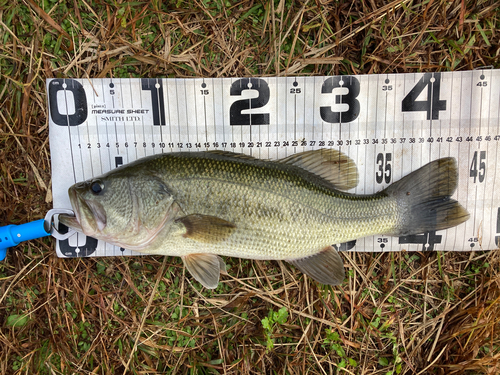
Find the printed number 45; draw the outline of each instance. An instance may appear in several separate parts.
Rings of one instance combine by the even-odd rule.
[[[481,183],[484,181],[486,170],[486,161],[485,163],[486,155],[486,151],[480,151],[478,156],[478,151],[475,151],[473,157],[472,162],[470,168],[470,176],[475,184],[477,182]]]

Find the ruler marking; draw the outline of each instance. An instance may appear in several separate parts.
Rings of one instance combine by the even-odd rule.
[[[320,136],[316,135],[316,126],[315,115],[316,111],[312,109],[312,121],[313,122],[309,123],[312,130],[311,135],[312,133],[312,139],[317,141],[318,142],[318,146],[319,148],[319,142],[323,140],[323,135],[321,134]],[[311,86],[311,84],[307,85],[307,83],[305,79],[303,80],[304,96],[304,115],[306,119],[307,100],[308,94],[307,96],[308,91]],[[316,108],[316,95],[311,95],[308,97],[312,97],[312,108]],[[312,81],[313,93],[317,92],[316,91],[316,86],[314,78]],[[316,145],[317,144],[314,144],[313,149],[315,149]]]
[[[480,79],[490,83],[489,87],[487,89],[488,104],[485,110],[486,114],[486,130],[483,135],[483,131],[479,132],[479,147],[481,147],[481,144],[485,145],[487,161],[486,163],[487,173],[485,177],[485,183],[483,187],[483,207],[486,206],[486,202],[488,195],[489,182],[491,174],[490,153],[490,145],[483,137],[487,136],[490,132],[490,126],[489,115],[492,102],[491,89],[491,71],[487,71],[481,70]],[[485,207],[482,214],[483,220],[483,233],[485,233],[484,227],[485,229],[488,223],[490,226],[492,222],[488,222],[491,215],[486,213],[486,209],[490,212],[494,211],[492,207]],[[481,248],[483,241],[484,237],[481,235]],[[481,118],[483,118],[483,110],[481,110]],[[488,79],[486,80],[485,72],[488,76]],[[491,184],[495,183],[491,179]]]
[[[179,93],[179,89],[178,87],[179,83],[178,79],[174,79],[172,83],[174,86],[176,102],[177,126],[177,133],[179,137],[179,141],[182,135],[181,126],[182,121],[181,116],[181,109],[179,101],[180,97]],[[189,144],[190,142],[189,136],[189,132],[188,131],[186,135],[187,141]],[[175,144],[173,141],[173,148],[175,148]],[[187,120],[186,123],[187,125]]]
[[[495,243],[498,248],[500,248],[500,208],[499,206],[497,210],[496,225],[496,230]]]
[[[225,105],[223,113],[228,115],[228,123],[231,134],[231,143],[232,143],[231,147],[233,152],[235,152],[236,141],[235,138],[235,130],[233,126],[231,126],[231,119],[230,108],[232,100],[231,101],[231,96],[228,97],[229,101],[229,104],[227,104],[227,109]],[[229,79],[229,87],[232,87],[233,82],[232,79],[227,78],[228,81]],[[222,95],[222,97],[223,103],[225,99],[225,95]]]
[[[470,90],[471,94],[469,97],[469,103],[470,109],[469,114],[468,137],[472,137],[472,126],[473,108],[474,102],[472,98],[476,90],[474,85],[475,79],[475,74],[473,71],[470,83]],[[475,215],[473,215],[473,228],[478,228],[476,224],[478,220],[477,215],[481,210],[477,210],[477,204],[480,204],[477,200],[478,196],[478,178],[475,178],[474,185],[474,190],[473,192],[476,203],[475,211]],[[474,237],[480,233],[473,232],[469,245],[472,251],[475,246]],[[469,156],[474,146],[473,142],[468,142]],[[481,128],[481,118],[479,118],[478,127],[479,125],[479,132]],[[477,153],[479,161],[480,150],[478,150],[473,152]],[[482,100],[482,92],[480,92],[479,96]],[[478,221],[481,222],[481,220]]]
[[[96,115],[94,119],[95,120],[96,142],[96,146],[101,146],[101,136],[99,130],[99,123],[98,118]],[[99,172],[96,173],[98,174],[102,174],[103,170],[102,157],[102,147],[97,147],[98,151],[98,162]],[[93,100],[94,104],[98,99],[98,95],[96,91],[91,89],[91,93]],[[90,124],[90,120],[88,120],[87,125],[89,128]],[[93,176],[96,172],[92,169]],[[92,168],[94,168],[93,167],[93,163],[91,163]]]
[[[89,142],[90,148],[88,148],[89,156],[90,160],[89,164],[90,166],[91,176],[94,176],[93,160],[92,153],[93,155],[92,144],[92,137],[90,134],[90,128],[88,125],[88,121],[87,119],[85,126],[87,132],[88,142]]]
[[[103,146],[106,147],[107,152],[106,152],[104,156],[106,159],[106,156],[109,162],[110,158],[109,151],[110,153],[109,147],[105,146],[109,143],[109,134],[108,129],[107,122],[104,123],[105,138],[105,142],[103,142]],[[104,107],[105,108],[107,109],[107,101],[106,99],[107,97],[105,93],[105,86],[104,84],[101,85],[102,95],[102,99]],[[107,243],[102,241],[98,241],[97,247],[98,246],[100,242],[104,248],[103,250],[105,255],[106,254],[108,253],[108,248],[111,246],[113,251],[114,246],[113,248],[112,246]],[[106,165],[103,169],[105,168],[109,170],[112,167]],[[103,84],[105,81],[103,78]],[[78,234],[79,236],[82,234]],[[97,120],[97,115],[96,118]]]
[[[394,120],[395,116],[393,112],[389,114],[389,92],[390,91],[386,90],[385,99],[385,113],[384,138],[386,138],[388,143],[384,145],[384,152],[389,146],[389,141],[392,146],[390,146],[390,154],[392,155],[391,160],[391,167],[389,175],[389,183],[394,182],[394,164],[396,160],[396,156],[394,152],[394,145],[392,141],[386,132],[388,124],[387,121],[391,122],[394,129]],[[392,245],[392,241],[391,237],[385,237],[388,242],[388,244]],[[379,245],[382,250],[385,251],[385,244],[383,243]],[[386,80],[390,82],[388,73],[386,75]],[[381,86],[379,82],[377,90],[380,90]],[[392,107],[394,111],[394,104]],[[381,83],[385,83],[385,81]]]
[[[463,90],[460,90],[460,98],[461,108],[468,108],[463,104],[467,99],[467,97],[464,98],[463,94]],[[467,172],[471,171],[470,170],[470,145],[467,149]],[[467,192],[469,191],[470,183],[469,173],[467,173],[465,183]],[[463,234],[462,244],[466,244],[467,235],[468,231],[464,229]],[[469,210],[469,194],[466,194],[465,203],[465,207]],[[464,78],[462,72],[460,72],[460,76],[461,88],[465,87],[464,86]],[[462,123],[459,128],[459,133],[462,140],[464,139],[462,134],[463,128]],[[458,142],[458,150],[459,150],[458,154],[461,156],[462,142]],[[469,95],[470,100],[472,100],[472,95]],[[474,216],[473,223],[475,223],[475,214]],[[469,114],[471,109],[469,105]],[[470,114],[469,117],[470,119]],[[467,228],[467,223],[466,226]]]
[[[117,131],[116,126],[116,120],[114,121],[112,121],[112,131],[114,131],[115,140],[115,144],[117,143],[118,139]],[[109,90],[111,97],[112,108],[115,109],[116,107],[115,102],[115,98],[114,93],[113,95],[114,90]],[[112,89],[114,88],[114,84],[113,83],[112,78],[110,79],[109,88]],[[111,150],[111,144],[109,149]],[[113,116],[113,118],[115,117],[117,116]]]
[[[496,220],[497,225],[496,236],[493,236],[495,245],[500,249],[500,206],[498,209]],[[497,112],[497,127],[495,136],[500,134],[500,96],[499,94],[498,101],[496,106]],[[499,161],[499,141],[496,141],[495,146],[496,144],[496,154],[494,160]],[[491,192],[491,207],[494,208],[495,196],[493,187],[492,185]],[[494,168],[493,182],[498,181],[497,177],[498,163],[496,168]],[[494,209],[492,209],[492,218],[491,223],[494,223]],[[497,204],[500,204],[500,203],[497,199]],[[497,84],[499,84],[498,79],[497,80]],[[496,92],[498,93],[498,89]],[[497,76],[498,78],[498,73]]]
[[[478,228],[478,233],[476,234],[479,240],[480,248],[482,243],[482,232],[485,231],[481,229],[485,224],[484,199],[479,202],[478,200],[478,196],[482,196],[484,198],[486,185],[488,181],[488,164],[486,164],[484,174],[485,172],[484,180],[482,184],[479,180],[480,185],[476,187],[476,196],[475,198],[478,205],[481,205],[479,212],[480,212],[480,225]],[[480,91],[479,112],[479,126],[478,133],[470,136],[476,137],[476,141],[481,138],[477,138],[482,135],[483,121],[483,101],[484,95],[482,86],[479,90]],[[477,145],[478,149],[478,155],[482,155],[481,144],[479,140]],[[486,149],[485,154],[486,158],[485,162],[487,162],[488,154]],[[471,115],[470,127],[472,127],[472,110]],[[476,83],[476,80],[472,81]],[[477,211],[477,205],[476,207],[476,213]],[[481,79],[481,75],[479,78]],[[476,85],[473,87],[477,87]]]
[[[297,130],[297,98],[296,93],[293,97],[293,105],[294,109],[293,114],[294,135],[293,139],[298,141]],[[288,97],[289,96],[288,91],[288,82],[286,81],[285,93]],[[297,147],[294,147],[294,151],[296,154],[297,150]],[[303,134],[304,136],[306,135],[304,134]]]
[[[309,141],[309,146],[314,139],[315,138],[308,139],[307,135],[308,133],[306,129],[306,114],[305,93],[305,86],[304,84],[300,84],[296,76],[293,81],[296,82],[296,87],[300,87],[301,91],[300,98],[302,98],[302,133],[304,138],[306,142],[306,146],[301,148],[301,152],[307,151],[306,150]]]
[[[212,95],[212,103],[213,123],[214,135],[216,142],[218,137],[217,132],[216,110],[215,105],[215,90],[214,79],[210,77],[210,83]],[[224,145],[225,144],[225,140],[224,133],[222,133],[222,141],[223,143],[222,148],[226,148]]]
[[[391,151],[393,156],[394,162],[392,165],[393,166],[391,172],[392,176],[391,177],[391,182],[395,182],[395,169],[394,167],[397,161],[396,154],[395,143],[391,141],[392,146]],[[391,118],[392,126],[392,137],[398,139],[395,137],[396,131],[396,126],[395,128],[396,120],[396,106],[393,101],[392,110],[392,114]],[[397,98],[396,91],[398,87],[395,81],[393,85],[392,83],[393,92],[391,96],[393,99]],[[388,239],[389,243],[388,244],[390,249],[394,248],[393,242],[394,238],[390,237]],[[386,76],[387,84],[391,83],[390,76],[388,73]],[[386,100],[388,100],[389,93],[387,93]]]
[[[70,152],[72,163],[73,177],[75,184],[76,182],[76,170],[74,161],[73,146],[71,130],[69,115],[68,97],[67,90],[66,91],[67,86],[66,79],[63,79],[63,88],[65,103],[64,102],[66,113],[66,120],[68,132],[68,136],[70,148]]]
[[[254,117],[253,119],[252,106],[252,99],[250,98],[248,99],[249,107],[249,142],[252,142],[253,123]],[[254,85],[252,81],[252,78],[249,78],[249,82],[252,84],[251,89],[255,89]],[[253,148],[249,148],[250,154],[250,155],[254,156],[254,152]],[[258,82],[257,88],[258,87],[257,91],[259,92],[259,97],[260,95],[260,89],[259,91],[260,85],[260,79]],[[252,92],[250,89],[250,93]]]
[[[238,127],[238,131],[239,129],[237,136],[239,140],[238,145],[240,148],[239,152],[243,153],[244,151],[244,147],[241,146],[241,144],[244,138],[243,135],[243,127],[239,126]],[[237,82],[241,90],[242,85],[242,81],[240,80],[236,80],[235,82]],[[233,101],[229,109],[231,109],[231,108],[235,101]],[[236,97],[236,101],[238,100]],[[232,126],[232,121],[231,124]],[[232,83],[234,84],[234,82]]]
[[[159,78],[156,78],[156,85],[155,85],[157,92],[158,104],[157,102],[158,108],[159,108],[165,109],[165,99],[164,95],[166,90],[163,90],[164,85],[163,84],[163,79]],[[166,126],[166,119],[164,115],[164,109],[160,112],[163,114],[160,118],[159,125],[160,140],[160,144],[158,145],[162,154],[164,151],[163,147],[164,142],[163,131],[163,127]],[[154,139],[152,141],[156,143]]]
[[[474,104],[473,97],[475,93],[474,87],[475,75],[476,74],[472,73],[470,81],[470,94],[468,98],[469,103],[468,124],[468,132],[467,137],[472,137],[472,119],[473,113],[472,109]],[[475,197],[475,201],[477,202],[478,190],[478,180],[476,177],[473,183],[473,196]],[[469,172],[471,167],[471,162],[470,157],[474,147],[473,142],[468,142],[467,149],[468,147],[469,164]],[[473,228],[476,228],[478,210],[476,205],[475,209],[475,213],[473,216]],[[475,245],[473,238],[478,234],[473,232],[472,237],[468,237],[473,241],[469,241],[469,245],[472,251]],[[482,92],[478,95],[482,98]],[[481,124],[479,119],[479,129]],[[470,176],[468,180],[470,184]],[[468,203],[469,198],[468,196],[467,203]],[[475,150],[474,153],[478,153]]]
[[[446,141],[446,137],[450,136],[452,119],[453,115],[453,101],[454,97],[453,92],[453,77],[450,77],[447,82],[447,87],[450,94],[448,98],[450,104],[448,111],[449,115],[448,124],[449,124],[448,128],[448,132],[447,136],[443,136],[443,120],[439,121],[439,133],[438,137],[442,136],[442,140],[443,141],[439,142],[439,147],[438,154],[440,158],[443,157],[442,152],[442,143]],[[447,248],[449,235],[444,235],[443,248]],[[448,155],[452,154],[451,153],[450,144],[448,141]],[[443,74],[443,83],[446,76]],[[452,230],[456,232],[455,228]],[[454,237],[456,241],[456,236],[454,236]],[[455,246],[456,244],[452,245]]]
[[[98,149],[99,159],[98,161],[100,169],[98,173],[96,174],[102,174],[103,172],[103,168],[102,159],[103,161],[102,154],[102,147],[99,147]],[[101,142],[99,130],[99,122],[97,117],[95,117],[95,124],[97,140],[97,141],[100,146],[102,142]],[[94,171],[92,168],[92,173],[94,177],[94,174],[95,176]],[[92,167],[93,168],[93,163],[91,163]]]
[[[317,77],[319,78],[315,79],[315,98],[317,94],[318,95],[323,95],[317,93],[321,93],[320,87],[317,87],[316,84],[319,81],[321,84],[321,88],[326,78],[324,77]],[[320,114],[321,122],[320,120],[321,128],[321,136],[326,138],[325,136],[324,125],[324,121],[321,115],[321,111]],[[318,96],[318,108],[322,103],[321,96]],[[327,138],[326,140],[325,138],[325,145],[328,141]]]
[[[387,122],[388,102],[388,93],[387,90],[385,95],[384,102],[384,109],[385,107],[384,114],[384,138],[387,138]],[[377,85],[377,93],[380,89],[380,81],[379,81]],[[386,149],[387,143],[384,143],[384,145],[383,150],[386,151]],[[383,78],[382,74],[379,79],[380,80],[380,78]]]
[[[429,93],[429,113],[437,112],[426,123],[417,112],[404,114],[396,108],[422,76],[413,74],[414,81],[406,83],[408,75],[382,75],[373,80],[368,76],[355,77],[363,89],[358,99],[365,101],[363,114],[346,123],[345,107],[339,109],[338,105],[350,105],[352,97],[344,98],[345,92],[326,93],[329,98],[321,101],[321,88],[328,77],[267,78],[253,83],[257,92],[267,83],[272,90],[271,97],[275,102],[262,111],[261,106],[248,103],[255,111],[268,113],[274,120],[263,128],[254,121],[254,113],[250,110],[250,125],[238,131],[240,135],[239,144],[234,131],[225,118],[231,103],[242,99],[242,96],[228,97],[228,80],[211,78],[211,104],[204,95],[202,102],[189,106],[189,93],[194,94],[201,82],[208,84],[206,80],[163,80],[163,86],[168,88],[171,82],[175,83],[173,90],[160,97],[158,88],[153,90],[159,95],[154,100],[153,107],[166,99],[169,119],[160,119],[160,128],[150,133],[151,143],[144,147],[150,115],[125,120],[108,111],[108,122],[93,114],[75,129],[71,129],[75,118],[72,101],[75,89],[83,84],[81,80],[64,79],[60,81],[70,85],[59,95],[61,108],[65,108],[66,135],[70,149],[63,149],[71,157],[72,181],[76,182],[114,168],[122,154],[126,163],[152,152],[157,154],[158,134],[162,145],[168,132],[170,137],[169,148],[179,149],[184,140],[205,133],[206,148],[239,147],[242,151],[261,157],[270,157],[272,147],[277,158],[317,147],[337,147],[356,161],[362,174],[356,192],[366,194],[383,188],[431,160],[451,155],[457,157],[460,173],[460,183],[455,194],[473,216],[460,231],[454,228],[439,233],[443,241],[433,249],[466,249],[479,240],[482,249],[496,247],[499,202],[493,191],[499,171],[496,162],[499,157],[497,136],[500,132],[499,107],[492,104],[500,102],[499,94],[491,87],[497,84],[497,71],[480,71],[476,72],[441,73],[439,77],[440,95],[449,107],[443,111],[437,89],[429,83],[430,74],[424,77]],[[97,107],[112,110],[147,108],[151,102],[143,95],[139,80],[115,79],[95,79],[95,91],[85,84],[84,91]],[[390,153],[391,170],[389,183],[385,177],[380,184],[374,174],[379,168],[368,154],[379,157],[381,152],[384,157],[384,168]],[[334,102],[337,96],[338,103],[331,109],[339,117],[336,123],[317,117],[316,113],[325,101]],[[380,243],[373,237],[358,240],[355,250],[378,250]],[[421,246],[415,244],[398,245],[396,239],[389,238],[383,251],[401,248],[416,250]],[[393,91],[380,95],[385,78],[390,80]],[[348,75],[339,89],[352,87],[354,79]],[[65,126],[54,125],[51,117],[51,134],[63,130]],[[289,89],[296,83],[301,92],[292,94]],[[226,143],[228,130],[236,142]],[[183,111],[176,125],[174,120],[176,111]],[[474,168],[484,177],[473,179]],[[145,92],[156,80],[152,79],[144,87]],[[109,84],[114,84],[114,94],[109,93]],[[427,243],[435,242],[429,233]],[[477,167],[472,166],[473,158],[477,159]],[[100,254],[105,245],[98,245]],[[117,146],[108,142],[114,138]],[[51,152],[56,160],[56,148]],[[374,126],[374,115],[377,120],[378,126]],[[133,141],[135,150],[129,150]],[[220,83],[216,90],[214,81]],[[109,150],[101,150],[100,144]],[[177,84],[183,84],[184,90]]]
[[[371,96],[368,96],[367,100],[366,101],[367,103],[366,116],[368,116],[369,112]],[[364,131],[365,137],[368,137],[368,128],[367,130],[368,121],[365,121],[364,127]],[[366,166],[370,165],[368,163],[367,156],[368,154],[365,149],[364,155],[365,159],[364,165]],[[364,194],[366,194],[367,182],[366,176],[365,174],[364,183]],[[366,80],[367,82],[367,87],[369,93],[370,91],[370,80],[368,76]],[[364,245],[363,249],[364,251],[368,251],[368,249],[366,249],[366,239]],[[373,179],[371,179],[372,188],[373,190]],[[373,243],[372,242],[372,252],[374,249]],[[367,149],[370,147],[368,144]]]
[[[128,147],[127,148],[128,142],[126,127],[126,124],[127,118],[126,118],[121,121],[123,126],[123,141],[124,139],[123,147],[124,149],[123,154],[126,159],[123,164],[128,164],[129,162]],[[127,108],[128,104],[123,94],[123,87],[124,85],[121,78],[118,78],[119,85],[120,89],[120,102],[121,100],[123,106]],[[133,104],[131,103],[129,108],[133,108]],[[121,146],[121,141],[120,143],[120,148]]]
[[[116,117],[118,116],[112,116],[115,118],[113,122],[113,127],[115,138],[115,145],[118,145],[118,137],[117,124]],[[109,90],[115,93],[113,94],[114,93],[111,94],[112,104],[112,108],[115,109],[116,107],[115,101],[115,97],[116,91],[114,90]],[[114,89],[114,85],[113,80],[111,77],[109,87],[112,89]],[[115,148],[114,148],[119,155],[119,148],[117,147]],[[116,166],[116,155],[115,157],[115,168]]]
[[[132,149],[132,153],[135,154],[135,159],[139,158],[138,157],[137,150],[137,133],[138,133],[137,129],[137,125],[135,119],[133,120],[132,126],[134,130],[133,138],[134,146]],[[132,100],[133,96],[133,92],[132,88],[135,81],[129,81],[129,86],[128,84],[129,91],[129,95],[131,99],[131,100],[133,106],[134,101]],[[142,98],[142,90],[140,89],[138,90],[139,94],[139,109],[143,109]],[[143,116],[140,117],[144,118]],[[130,157],[129,160],[130,162]]]
[[[108,170],[111,170],[112,168],[111,160],[111,156],[109,144],[109,137],[110,133],[109,131],[108,122],[105,122],[106,142],[107,156],[109,165],[107,166]],[[102,85],[102,90],[103,98],[105,103],[104,103],[107,109],[106,97],[107,98],[105,91],[105,85]],[[106,82],[106,80],[103,80],[103,82]]]
[[[194,81],[190,81],[192,88],[192,95],[194,96],[192,101],[194,104],[194,114],[193,114],[195,133],[197,142],[201,143],[200,137],[205,131],[204,142],[204,147],[207,151],[210,147],[208,140],[208,134],[206,134],[206,127],[200,130],[200,125],[198,121],[198,106],[199,108],[197,97],[195,84],[196,80],[192,80]],[[183,80],[184,84],[186,96],[186,103],[190,103],[189,99],[187,83],[189,81]],[[189,132],[191,128],[189,126],[189,117],[187,127]],[[186,109],[188,112],[188,108],[186,105]]]
[[[148,128],[150,129],[147,135],[149,137],[149,142],[147,142],[151,148],[151,152],[154,156],[156,153],[156,147],[154,147],[155,143],[154,131],[155,125],[157,126],[161,126],[161,111],[160,107],[156,107],[158,108],[159,116],[158,124],[154,124]],[[154,99],[155,95],[152,95],[152,106],[158,105],[159,102],[158,97],[155,104]],[[153,94],[153,90],[157,89],[156,88],[156,82],[151,89],[151,93]],[[154,81],[152,80],[148,80],[148,85]],[[159,96],[157,91],[157,96]]]
[[[208,134],[209,134],[208,130],[207,117],[206,98],[204,94],[202,97],[203,101],[203,105],[204,121],[205,138],[205,142],[209,142]],[[205,87],[206,87],[205,81],[203,77],[202,84],[203,89]],[[215,131],[214,136],[215,137],[214,141],[215,143],[216,137],[216,133]],[[196,96],[196,90],[194,90],[195,94]]]
[[[371,170],[370,179],[372,183],[372,190],[375,191],[379,190],[384,185],[378,186],[376,184],[377,182],[373,172],[377,169],[377,148],[374,144],[372,148],[373,150],[373,159],[375,162]],[[375,102],[373,119],[375,119],[374,123],[378,124],[378,119],[379,97],[378,82],[379,76],[373,78],[376,78],[376,82],[374,102]],[[378,139],[378,126],[376,125],[373,128],[373,139]],[[382,168],[382,179],[381,183],[384,183],[383,173],[384,159],[385,157],[383,153]],[[376,251],[376,243],[374,240],[372,243],[372,251]],[[366,77],[369,83],[372,83],[372,77]]]
[[[123,136],[124,142],[123,146],[125,150],[124,155],[125,153],[126,159],[126,160],[124,164],[128,164],[130,162],[129,147],[128,135],[127,126],[128,119],[126,117],[124,122],[123,120]],[[119,78],[120,85],[121,99],[122,103],[127,103],[127,105],[129,105],[127,100],[124,94],[124,89],[125,83],[122,78]],[[128,107],[132,110],[134,109],[134,105],[132,101],[130,103],[130,107]],[[133,119],[134,113],[130,113],[132,122],[133,124]]]
[[[222,125],[222,129],[226,128],[225,118],[226,120],[225,113],[228,113],[223,109],[225,108],[223,90],[223,83],[222,79],[218,79],[217,82],[217,88],[218,86],[221,93],[221,103],[222,113],[220,117],[221,119]],[[226,132],[223,130],[223,136],[224,142],[228,143],[228,139],[226,137]],[[214,104],[215,102],[215,94],[214,96]],[[231,137],[232,135],[232,128],[231,130]],[[214,86],[216,86],[216,83],[214,83]]]
[[[83,178],[86,179],[84,168],[83,159],[84,159],[83,155],[82,146],[81,148],[82,143],[81,139],[80,128],[79,126],[76,126],[76,132],[78,140],[79,148],[79,152],[81,169]],[[71,83],[74,87],[74,82],[77,82],[75,81],[71,81]],[[71,124],[69,124],[70,129],[71,128]],[[71,143],[70,147],[73,147]],[[76,108],[76,103],[75,106]],[[69,120],[69,115],[68,118]]]
[[[170,152],[174,152],[176,137],[180,137],[179,126],[180,126],[179,115],[179,107],[177,104],[178,97],[177,92],[177,80],[173,79],[168,79],[164,78],[162,82],[165,82],[165,87],[167,103],[167,110],[169,133],[170,140],[168,145]]]
[[[174,139],[173,130],[174,128],[172,123],[171,112],[171,102],[170,98],[171,82],[165,79],[162,79],[162,83],[165,89],[164,90],[164,103],[166,103],[166,112],[165,119],[166,125],[168,122],[168,135],[169,139],[168,142],[168,146],[171,152],[173,151]]]
[[[146,130],[144,121],[144,117],[142,117],[142,141],[142,145],[144,145],[146,141]],[[147,151],[145,147],[142,147],[143,152],[141,152],[142,156],[146,156],[147,155]],[[141,84],[141,91],[140,89],[141,95],[140,93],[141,101],[143,98],[142,81]],[[145,103],[143,101],[143,106],[146,107]],[[139,146],[140,148],[140,143]]]
[[[214,82],[214,77],[210,78],[210,79],[212,90],[212,102],[213,122],[214,132],[216,139],[219,137],[217,134],[217,113],[215,101],[216,91],[216,85]],[[222,139],[222,143],[221,147],[225,150],[227,145],[226,144],[225,135],[223,131],[220,136],[223,138]],[[224,120],[223,117],[225,116],[222,116],[222,124]]]
[[[438,87],[440,91],[441,89],[441,85],[443,78],[441,74],[437,73],[438,74],[438,78],[436,80],[436,74],[432,72],[432,78],[434,78],[434,82],[432,82],[431,97],[431,113],[434,113],[434,86],[439,80],[439,84]],[[429,131],[428,137],[432,137],[432,131],[434,123],[433,124],[434,118],[435,117],[431,115],[429,121],[429,128],[428,133]],[[429,144],[428,151],[429,161],[432,160],[432,147],[430,143]],[[425,138],[427,136],[424,134],[420,135]],[[424,143],[422,143],[422,147],[424,147]],[[439,110],[438,113],[439,115]]]
[[[480,139],[479,144],[485,145],[486,153],[486,164],[487,170],[484,172],[487,173],[485,177],[485,182],[483,186],[483,208],[486,204],[486,200],[488,195],[488,189],[490,185],[490,181],[493,186],[494,182],[495,181],[490,179],[491,173],[491,165],[490,161],[491,157],[490,152],[490,145],[484,138],[486,135],[481,132],[479,133]],[[490,84],[487,90],[487,95],[488,99],[486,113],[486,134],[489,134],[490,131],[489,116],[492,100],[491,95],[491,70],[486,72],[488,75]],[[483,228],[486,227],[486,220],[488,220],[485,208],[482,213],[483,221]],[[481,109],[481,118],[483,118],[483,112]],[[487,210],[493,211],[492,206]],[[486,75],[485,77],[483,71],[482,75],[486,80]],[[483,229],[482,233],[485,233],[484,229]],[[482,119],[480,123],[483,123]]]
[[[204,147],[206,145],[201,145],[199,137],[198,131],[193,135],[191,135],[190,126],[190,115],[189,106],[192,104],[188,97],[187,90],[187,81],[178,79],[178,83],[181,83],[182,87],[181,88],[181,94],[183,97],[183,101],[185,119],[185,123],[179,122],[179,144],[181,141],[182,129],[184,128],[187,135],[188,142],[192,142],[192,138],[197,143]],[[194,112],[196,113],[197,108],[196,104],[196,100],[194,100]],[[195,126],[197,131],[197,125],[196,120],[195,121]],[[194,118],[196,119],[196,114]],[[174,145],[178,147],[179,149],[178,145]]]

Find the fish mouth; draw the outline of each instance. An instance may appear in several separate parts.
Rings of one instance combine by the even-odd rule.
[[[79,232],[83,232],[83,230],[76,216],[69,216],[64,214],[60,214],[58,217],[59,223],[64,225]]]
[[[69,188],[68,193],[75,216],[59,215],[59,221],[70,228],[83,233],[86,235],[91,236],[103,230],[106,226],[106,215],[105,211],[100,203],[86,200],[78,193],[78,187],[73,186]]]
[[[81,213],[79,207],[78,200],[75,189],[72,186],[68,191],[69,199],[70,197],[70,202],[74,212],[74,216],[62,214],[58,216],[59,222],[70,228],[83,233],[84,232],[81,223],[80,225],[81,219]]]

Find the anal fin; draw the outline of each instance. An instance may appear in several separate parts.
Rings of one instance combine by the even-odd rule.
[[[332,285],[338,285],[342,283],[345,276],[344,265],[342,259],[336,250],[332,246],[328,246],[318,253],[302,258],[290,260],[286,260],[288,262],[296,267],[302,272],[319,282],[323,284]]]
[[[200,253],[201,254],[191,254],[181,257],[187,269],[193,277],[205,287],[209,289],[214,289],[218,286],[220,273],[226,274],[226,266],[222,258],[217,255]]]

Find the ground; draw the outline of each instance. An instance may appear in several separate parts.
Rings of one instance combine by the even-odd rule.
[[[0,374],[29,374],[260,374],[495,374],[499,372],[500,256],[497,252],[344,253],[347,277],[340,287],[321,286],[285,263],[228,259],[228,273],[215,291],[204,290],[188,276],[178,258],[158,257],[58,259],[51,238],[27,242],[9,250],[6,260],[0,263]],[[0,0],[0,225],[17,224],[40,219],[51,206],[51,182],[45,78],[58,77],[216,77],[364,74],[467,70],[487,66],[499,67],[499,3],[492,1],[395,0],[341,1],[316,0],[280,1],[179,0],[175,2],[103,0]]]

